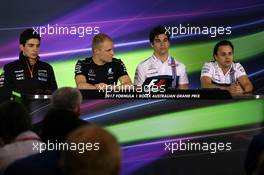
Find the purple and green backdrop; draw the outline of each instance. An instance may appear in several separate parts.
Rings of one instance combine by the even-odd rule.
[[[204,62],[212,60],[212,51],[215,44],[224,38],[232,41],[235,47],[235,60],[241,63],[245,68],[251,80],[254,84],[256,94],[263,94],[264,90],[264,42],[264,2],[260,0],[248,0],[226,1],[207,0],[199,1],[191,0],[163,1],[159,0],[153,1],[147,0],[119,1],[115,0],[103,1],[92,1],[82,0],[68,1],[58,0],[32,1],[34,0],[22,1],[9,0],[1,2],[0,13],[0,73],[5,64],[17,59],[19,51],[18,42],[19,34],[25,29],[31,27],[54,27],[48,31],[55,34],[43,34],[41,44],[41,59],[53,65],[57,81],[59,86],[75,86],[74,77],[74,68],[78,59],[83,59],[91,55],[91,40],[98,31],[106,33],[112,37],[115,43],[115,57],[122,59],[128,70],[129,75],[133,79],[137,64],[153,54],[148,40],[149,30],[158,25],[164,25],[179,30],[180,25],[187,28],[196,27],[203,29],[203,33],[188,32],[176,35],[171,39],[170,54],[186,65],[192,89],[199,88],[200,69]],[[242,174],[246,148],[253,134],[259,132],[262,128],[264,109],[263,99],[256,100],[214,101],[178,101],[177,100],[92,100],[86,101],[81,105],[83,119],[104,125],[107,129],[116,135],[123,148],[122,174],[179,174],[225,174]],[[213,155],[204,152],[194,153],[190,152],[184,153],[169,154],[164,151],[164,142],[176,142],[180,139],[198,141],[231,141],[235,144],[231,152],[222,152]],[[71,29],[71,33],[67,35],[56,32],[56,26]],[[83,27],[87,27],[87,34],[82,33]],[[218,29],[216,34],[214,28]]]

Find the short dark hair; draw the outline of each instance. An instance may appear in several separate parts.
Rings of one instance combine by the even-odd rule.
[[[31,120],[30,114],[29,113],[23,104],[20,103],[15,101],[9,101],[2,103],[0,107],[0,135],[5,143],[10,143],[16,136],[25,131],[30,130],[32,129]]]
[[[23,45],[24,47],[26,43],[29,39],[39,39],[37,40],[41,41],[41,37],[40,36],[37,32],[30,28],[31,29],[27,29],[20,34],[20,38],[19,43]]]
[[[158,27],[153,28],[151,32],[150,31],[149,39],[150,43],[153,43],[156,36],[160,35],[161,34],[165,34],[168,38],[168,40],[170,40],[170,36],[171,36],[169,32],[166,32],[166,31],[165,27],[161,26],[156,26]]]
[[[219,42],[215,45],[213,52],[213,56],[216,55],[217,55],[218,48],[221,46],[226,46],[227,45],[231,47],[233,52],[234,52],[234,47],[232,43],[230,41],[226,40],[223,40]]]

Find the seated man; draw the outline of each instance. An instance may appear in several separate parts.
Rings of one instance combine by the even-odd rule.
[[[24,94],[34,94],[38,93],[45,94],[50,94],[57,89],[57,85],[52,67],[47,63],[40,61],[39,53],[40,49],[40,42],[41,38],[36,32],[35,34],[33,29],[26,29],[20,36],[20,47],[21,53],[20,51],[19,59],[4,66],[4,84],[9,94],[14,91]]]
[[[172,57],[169,54],[170,38],[170,34],[166,33],[165,27],[160,26],[153,29],[150,34],[149,39],[152,47],[154,51],[153,56],[142,62],[138,66],[135,75],[134,83],[136,86],[149,85],[164,85],[170,83],[165,87],[169,87],[181,89],[188,89],[188,85],[189,83],[186,71],[184,64],[176,60]]]
[[[82,89],[105,89],[109,85],[116,85],[118,80],[120,81],[121,85],[131,85],[132,83],[128,74],[125,66],[123,62],[119,59],[113,58],[114,54],[113,46],[114,47],[113,41],[107,34],[99,33],[93,38],[92,43],[92,50],[93,54],[92,57],[87,58],[84,60],[78,60],[75,69],[75,79],[77,86],[77,88]]]
[[[233,44],[229,41],[224,40],[217,43],[214,48],[213,54],[215,61],[205,63],[202,69],[201,74],[201,80],[200,78],[202,88],[217,88],[229,91],[231,95],[237,95],[248,94],[252,93],[253,89],[252,83],[250,81],[244,69],[240,63],[233,63],[234,55],[234,49]]]

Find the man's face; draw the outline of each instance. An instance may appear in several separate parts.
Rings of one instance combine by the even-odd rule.
[[[20,45],[20,50],[24,53],[22,54],[30,59],[36,59],[39,54],[40,48],[40,41],[37,39],[29,39],[25,44],[25,46],[21,44]]]
[[[224,45],[219,47],[218,46],[217,55],[216,53],[215,58],[218,64],[221,68],[230,68],[230,67],[233,62],[233,52],[232,48],[228,45]]]
[[[96,55],[100,60],[101,61],[105,63],[113,62],[112,61],[112,59],[114,55],[114,49],[113,51],[114,46],[113,42],[109,40],[106,40],[97,47],[99,48],[95,48],[95,53]]]
[[[152,42],[151,44],[152,48],[153,46],[154,52],[155,53],[159,55],[161,55],[168,54],[168,50],[170,45],[169,40],[167,36],[168,35],[162,34],[158,35],[154,38],[153,44]]]

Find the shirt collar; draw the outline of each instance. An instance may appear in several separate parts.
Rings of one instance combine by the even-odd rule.
[[[159,61],[161,60],[156,57],[155,56],[153,53],[152,57],[153,61],[162,63],[163,62]],[[171,56],[169,54],[167,60],[163,63],[167,62],[170,64],[171,62],[171,58],[170,60]]]
[[[15,138],[15,142],[16,141],[22,140],[28,138],[39,140],[39,136],[33,132],[31,131],[26,131],[21,133]]]
[[[226,75],[230,73],[232,69],[233,71],[234,69],[233,70],[234,66],[234,63],[232,63],[231,66],[227,72]],[[218,70],[222,71],[223,74],[225,75],[223,72],[223,71],[220,67],[217,62],[216,60],[215,63],[215,64]]]

